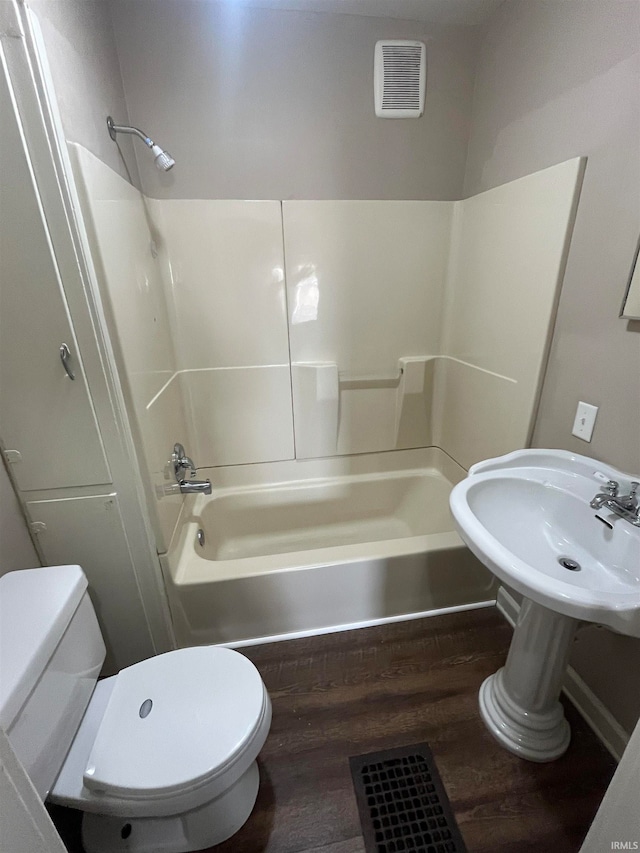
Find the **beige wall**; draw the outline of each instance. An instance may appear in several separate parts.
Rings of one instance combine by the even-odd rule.
[[[550,362],[534,438],[534,445],[560,447],[598,457],[623,470],[640,473],[640,442],[638,425],[640,414],[640,327],[632,328],[618,316],[640,228],[640,4],[634,0],[606,0],[570,2],[559,0],[510,0],[491,18],[482,46],[478,70],[465,187],[466,194],[472,194],[572,157],[586,155],[588,159],[579,209],[564,282]],[[600,406],[592,444],[586,444],[570,435],[578,399]]]
[[[486,25],[479,61],[464,192],[474,193],[571,157],[586,155],[588,160],[533,442],[535,446],[559,447],[599,458],[629,472],[640,473],[640,323],[617,319],[639,231],[640,212],[640,4],[634,0],[606,0],[571,2],[560,0],[507,0]],[[629,732],[640,712],[640,642],[591,627],[579,633],[571,664]],[[591,445],[570,436],[576,406],[580,399],[600,407]]]
[[[40,562],[28,532],[26,523],[2,460],[0,458],[0,575],[12,570],[36,567]]]
[[[111,140],[106,128],[106,117],[111,113],[116,123],[129,124],[118,59],[108,5],[104,0],[27,0],[27,4],[35,14],[42,30],[65,133],[68,140],[80,143],[127,179],[138,185],[139,181],[133,150],[133,142],[130,137],[121,136],[117,145]]]
[[[136,150],[145,194],[155,198],[340,199],[457,199],[461,194],[467,143],[477,43],[477,27],[448,27],[367,17],[221,7],[207,0],[113,0],[113,18],[130,116],[172,153],[179,165],[167,175],[160,174],[142,148]],[[427,92],[424,118],[416,120],[393,121],[375,118],[373,104],[373,53],[376,40],[389,37],[426,40],[428,55]]]

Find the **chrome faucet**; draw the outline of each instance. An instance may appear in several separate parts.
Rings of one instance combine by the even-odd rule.
[[[609,480],[602,493],[598,493],[590,502],[590,506],[595,509],[599,509],[603,507],[634,525],[640,527],[640,506],[637,494],[640,483],[636,481],[630,482],[630,491],[628,495],[619,495],[619,483],[613,480]]]
[[[186,455],[185,450],[182,444],[176,443],[174,446],[171,458],[175,477],[181,494],[191,494],[195,493],[212,494],[212,488],[210,480],[195,480],[197,469],[194,463],[190,457]],[[187,471],[190,471],[190,478],[188,481],[185,477]]]

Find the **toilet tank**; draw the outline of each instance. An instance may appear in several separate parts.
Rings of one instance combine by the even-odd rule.
[[[87,580],[80,566],[57,566],[9,572],[0,578],[0,725],[42,799],[46,798],[60,770],[92,694],[105,656],[105,648],[94,610],[87,592]]]

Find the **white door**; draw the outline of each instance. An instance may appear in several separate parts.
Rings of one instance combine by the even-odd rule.
[[[88,391],[37,189],[25,148],[20,124],[3,63],[0,69],[0,436],[9,461],[20,490],[33,490],[109,483],[111,478],[92,404]],[[61,360],[60,348],[65,343],[69,350],[68,369],[75,377],[70,379]]]

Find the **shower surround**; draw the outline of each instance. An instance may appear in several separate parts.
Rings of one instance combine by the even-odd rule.
[[[474,462],[528,445],[584,166],[577,158],[462,201],[248,201],[148,199],[80,145],[70,147],[89,241],[138,434],[139,450],[153,484],[149,501],[165,572],[180,642],[230,642],[381,619],[482,602],[494,594],[482,567],[467,565],[446,508],[448,491]],[[167,459],[175,441],[181,441],[214,486],[210,507],[171,493]],[[333,511],[313,481],[326,480],[362,517],[353,521],[360,543],[348,538],[343,555],[325,514]],[[280,507],[277,524],[250,553],[222,557],[211,546],[232,516],[241,552],[272,504]],[[389,591],[407,582],[398,566],[408,555],[427,578],[412,599]],[[333,619],[312,604],[323,584],[352,604]],[[402,526],[404,512],[446,520],[445,528],[416,534]],[[293,588],[308,579],[310,585],[283,609],[274,602],[286,600],[284,576],[267,592],[263,585],[285,567]],[[446,534],[449,571],[428,573]],[[201,519],[209,545],[199,554],[193,535],[194,519]],[[366,526],[397,531],[373,547]],[[421,490],[407,487],[422,475],[441,485]],[[380,498],[375,508],[359,500],[369,489]],[[286,514],[303,514],[287,533]],[[260,604],[281,620],[259,617]],[[367,574],[362,561],[379,565]]]

